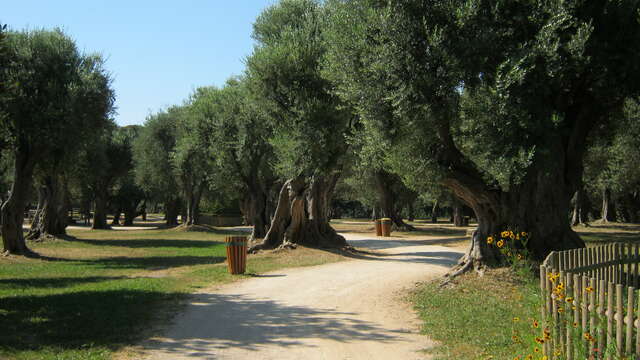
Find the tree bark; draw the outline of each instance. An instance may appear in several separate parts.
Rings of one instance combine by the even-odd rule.
[[[572,226],[575,226],[586,223],[585,199],[584,189],[583,191],[582,187],[576,191],[573,201],[574,205],[572,217]]]
[[[255,184],[249,188],[244,201],[244,215],[247,220],[253,227],[251,238],[252,242],[258,239],[263,239],[266,235],[269,228],[269,220],[267,210],[267,204],[268,198],[266,193]]]
[[[343,247],[347,246],[346,240],[331,227],[328,220],[329,207],[335,186],[339,177],[339,172],[328,176],[315,175],[308,179],[301,176],[286,181],[280,192],[278,203],[271,225],[262,243],[253,246],[249,251],[280,247],[295,246],[296,244],[314,247]]]
[[[414,221],[415,219],[415,209],[414,204],[415,200],[410,200],[407,205],[408,213],[408,220],[410,221]]]
[[[168,199],[165,203],[165,215],[166,225],[169,227],[178,226],[178,216],[180,212],[180,199],[176,198]]]
[[[19,150],[16,154],[14,162],[14,182],[11,188],[11,192],[7,200],[2,207],[2,226],[1,224],[4,252],[8,254],[15,254],[28,255],[32,253],[26,245],[23,233],[24,210],[27,204],[30,189],[33,177],[33,172],[35,164],[33,157]]]
[[[464,226],[464,210],[463,212],[464,207],[462,203],[456,198],[454,197],[452,201],[452,222],[456,227],[460,227]]]
[[[59,175],[46,175],[38,188],[38,205],[27,239],[32,240],[62,236],[66,235],[66,228],[68,224],[68,198],[66,189]]]
[[[603,199],[602,208],[602,222],[606,223],[612,221],[616,221],[615,208],[613,202],[611,198],[611,189],[605,188],[602,195]]]
[[[439,207],[438,200],[435,200],[431,210],[431,222],[433,223],[437,223],[438,221],[438,211]]]
[[[101,190],[96,192],[94,202],[94,214],[92,226],[92,229],[111,229],[107,222],[107,201],[108,195],[105,190]]]
[[[186,212],[186,218],[184,222],[183,220],[183,225],[188,226],[195,225],[199,224],[199,205],[202,194],[204,190],[204,182],[201,182],[193,186],[188,187],[186,193],[187,197]]]
[[[414,227],[405,223],[396,210],[395,204],[396,200],[392,188],[392,183],[394,180],[391,174],[383,170],[377,170],[374,175],[377,189],[379,197],[382,216],[386,217],[391,219],[394,229],[404,231],[415,231]]]

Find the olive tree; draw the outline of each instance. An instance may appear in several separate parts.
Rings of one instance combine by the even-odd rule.
[[[320,3],[312,0],[285,0],[266,9],[255,22],[253,36],[257,43],[254,52],[247,60],[247,74],[251,89],[266,111],[273,124],[274,133],[270,141],[277,159],[275,167],[278,174],[287,179],[279,194],[278,203],[271,225],[263,243],[257,245],[254,249],[291,244],[305,244],[315,246],[343,246],[347,243],[328,223],[331,198],[341,172],[343,154],[347,151],[346,137],[354,120],[352,114],[331,91],[331,84],[320,75],[320,65],[326,49],[323,33],[327,17]]]
[[[77,135],[81,129],[101,128],[112,111],[114,95],[110,87],[109,77],[102,67],[102,62],[95,57],[86,57],[80,54],[73,41],[60,30],[36,30],[19,32],[8,32],[6,40],[7,52],[7,65],[3,72],[9,87],[0,99],[1,126],[14,160],[13,173],[13,183],[9,197],[2,207],[2,235],[5,252],[20,254],[29,254],[22,232],[22,224],[36,165],[46,163],[59,153],[69,149],[59,144],[76,138],[69,134]]]
[[[392,144],[387,160],[398,173],[432,179],[442,184],[473,209],[479,222],[469,250],[454,273],[480,267],[497,259],[498,252],[487,244],[486,238],[506,228],[530,232],[529,251],[535,259],[543,259],[551,251],[585,246],[570,226],[568,217],[570,200],[581,180],[587,137],[594,127],[607,123],[610,114],[618,110],[627,98],[638,92],[640,29],[637,16],[639,2],[591,1],[570,2],[554,1],[445,2],[360,0],[348,2],[334,1],[327,75],[336,85],[338,94],[358,109],[366,128]]]

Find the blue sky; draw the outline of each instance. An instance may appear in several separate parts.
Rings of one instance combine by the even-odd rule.
[[[265,7],[274,4],[277,0],[217,0],[149,1],[145,0],[45,1],[20,0],[16,1],[3,1],[0,12],[0,23],[4,23],[14,30],[60,27],[77,42],[79,49],[88,52],[100,51],[107,59],[106,66],[113,75],[118,107],[116,119],[120,125],[142,124],[148,114],[170,105],[181,103],[195,87],[206,85],[222,85],[228,77],[242,73],[244,66],[243,59],[252,52],[253,44],[251,34],[253,21]]]

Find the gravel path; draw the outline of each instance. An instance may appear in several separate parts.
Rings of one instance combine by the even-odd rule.
[[[419,324],[415,314],[402,296],[418,282],[444,274],[462,254],[463,249],[429,245],[429,240],[377,239],[351,234],[343,234],[355,247],[376,250],[381,254],[357,256],[355,260],[304,268],[286,269],[247,280],[205,290],[194,295],[184,313],[178,316],[163,338],[152,339],[143,345],[144,352],[153,360],[196,359],[297,359],[307,360],[322,359],[400,359],[407,360],[428,358],[421,350],[433,346],[428,338],[419,334]]]

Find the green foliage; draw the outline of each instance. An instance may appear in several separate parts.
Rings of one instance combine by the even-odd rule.
[[[512,1],[495,3],[449,1],[441,2],[419,1],[388,2],[362,0],[349,2],[329,1],[332,16],[324,74],[336,84],[335,93],[357,110],[371,144],[386,149],[385,159],[408,183],[419,184],[437,181],[445,174],[452,176],[450,164],[459,160],[451,145],[461,151],[463,166],[477,168],[486,183],[507,190],[523,181],[537,160],[541,165],[553,156],[563,138],[586,131],[620,106],[625,98],[638,92],[638,42],[640,30],[637,19],[638,2],[561,2]]]
[[[174,109],[170,108],[168,110],[159,112],[148,117],[133,146],[133,158],[135,166],[135,179],[137,184],[148,193],[162,201],[177,195],[178,187],[176,179],[172,175],[174,171],[171,159],[176,143],[177,121]]]
[[[28,150],[36,156],[44,154],[50,157],[60,157],[90,133],[104,126],[113,109],[114,94],[110,86],[111,80],[104,67],[104,62],[99,54],[85,55],[80,54],[73,41],[61,31],[57,29],[52,31],[41,30],[7,33],[6,44],[8,65],[3,73],[8,77],[4,80],[9,85],[7,91],[0,100],[0,112],[6,114],[1,124],[2,132],[8,135],[7,141],[15,147]]]
[[[342,107],[340,100],[330,92],[332,86],[320,73],[320,63],[325,52],[326,45],[323,36],[323,31],[326,26],[326,15],[318,2],[311,0],[284,0],[264,11],[256,21],[254,28],[254,37],[258,42],[252,55],[247,58],[247,74],[251,90],[268,112],[269,117],[273,122],[274,133],[271,141],[278,159],[276,166],[278,173],[286,178],[304,173],[310,175],[317,169],[329,170],[336,167],[338,160],[346,148],[345,135],[349,128],[352,115]]]

